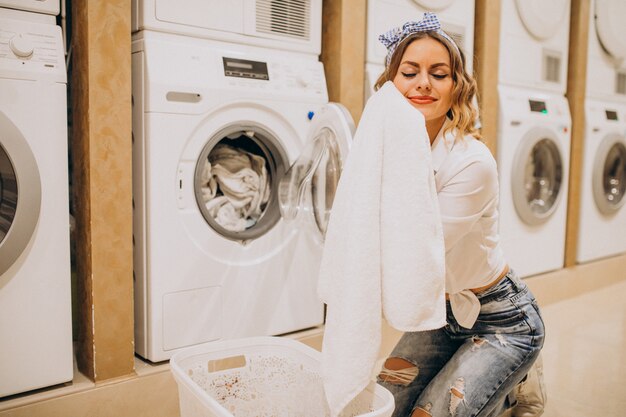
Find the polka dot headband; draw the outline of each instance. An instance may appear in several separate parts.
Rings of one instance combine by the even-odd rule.
[[[458,52],[458,47],[451,37],[442,30],[440,23],[435,13],[425,12],[422,20],[418,22],[407,22],[401,27],[394,28],[379,36],[380,42],[387,48],[388,52],[386,58],[386,65],[388,66],[392,56],[400,43],[410,35],[414,33],[427,32],[435,32],[441,35],[451,43]]]

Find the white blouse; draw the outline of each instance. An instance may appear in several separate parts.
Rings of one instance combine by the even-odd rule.
[[[458,323],[465,328],[472,328],[480,311],[480,301],[470,289],[484,286],[494,281],[507,265],[499,242],[498,225],[498,209],[499,187],[496,161],[484,143],[468,135],[461,140],[454,140],[454,132],[447,132],[444,139],[443,131],[449,121],[447,121],[432,144],[432,160],[443,227],[446,255],[446,291],[449,295],[452,311]]]

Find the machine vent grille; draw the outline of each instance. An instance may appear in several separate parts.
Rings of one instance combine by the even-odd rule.
[[[310,35],[310,0],[256,0],[256,30],[259,32],[308,40]]]
[[[543,56],[543,80],[554,83],[558,83],[561,79],[561,54],[556,52],[548,51],[544,51]]]
[[[626,73],[622,72],[617,72],[616,79],[616,93],[619,94],[626,95]]]
[[[560,82],[560,73],[561,57],[553,52],[544,53],[544,80],[550,82]]]

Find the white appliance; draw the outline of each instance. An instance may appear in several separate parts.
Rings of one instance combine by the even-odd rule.
[[[0,336],[0,397],[69,381],[73,375],[70,273],[66,85],[64,51],[60,27],[56,26],[54,16],[0,8],[0,131]]]
[[[316,56],[147,31],[136,33],[133,43],[133,160],[135,269],[136,353],[152,361],[166,360],[179,348],[220,339],[288,333],[323,323],[323,306],[315,293],[325,227],[343,159],[347,153],[353,128],[350,116],[340,105],[329,104],[323,68]],[[252,153],[261,158],[268,173],[269,196],[260,216],[245,217],[245,228],[237,229],[207,207],[215,203],[207,189],[207,172],[217,169],[218,148],[224,144]],[[285,221],[280,215],[278,193],[280,183],[287,184],[285,195],[305,198],[295,220]],[[293,189],[288,186],[291,181],[305,181],[305,187]],[[288,201],[283,211],[291,217],[294,213]],[[297,161],[295,168],[284,174]]]
[[[626,237],[623,232],[626,228],[626,210],[622,207],[625,201],[623,195],[626,184],[626,100],[626,28],[622,23],[626,15],[626,3],[619,0],[592,0],[590,6],[589,36],[585,110],[585,134],[581,180],[580,210],[577,255],[577,262],[586,262],[626,252]]]
[[[221,0],[132,0],[132,32],[143,30],[152,30],[250,45],[309,53],[319,55],[321,50],[322,0],[229,0],[227,5]]]
[[[499,85],[500,112],[498,134],[498,162],[500,179],[500,214],[499,229],[504,252],[511,267],[522,277],[561,268],[564,262],[566,215],[569,169],[571,119],[567,101],[563,95]]]
[[[624,22],[626,18],[626,3],[622,0],[591,0],[590,12],[587,76],[586,85],[586,95],[590,98],[626,102],[626,51],[626,26]]]
[[[626,252],[626,210],[623,206],[626,201],[624,197],[626,190],[626,103],[587,99],[585,103],[586,118],[585,125],[586,130],[582,165],[579,234],[577,257],[577,262],[585,262]]]
[[[4,7],[9,8],[26,11],[42,13],[53,15],[57,16],[60,12],[60,0],[0,0],[0,7]]]
[[[471,71],[473,63],[474,27],[474,0],[368,0],[367,9],[367,30],[365,76],[365,89],[366,101],[373,92],[373,88],[378,78],[384,71],[387,51],[384,45],[377,39],[380,35],[395,27],[400,27],[408,21],[417,21],[422,20],[424,12],[432,12],[436,13],[441,23],[443,30],[452,37],[465,54],[467,68]]]
[[[499,83],[525,88],[540,89],[563,95],[566,91],[569,38],[570,0],[503,0],[501,4],[501,26],[499,57]]]

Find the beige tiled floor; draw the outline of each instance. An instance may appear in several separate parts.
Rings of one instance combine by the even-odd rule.
[[[543,352],[545,380],[548,393],[548,402],[544,417],[623,417],[626,413],[626,281],[615,284],[544,307],[543,314],[546,326],[546,340]]]

